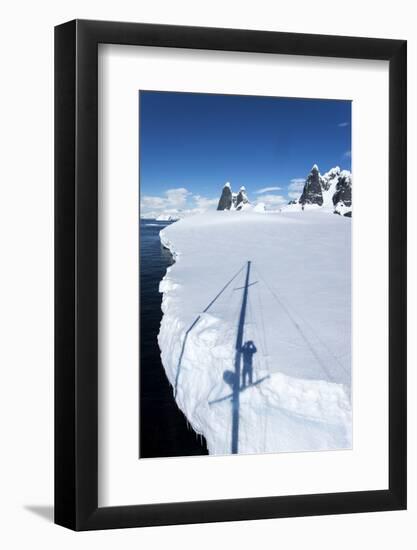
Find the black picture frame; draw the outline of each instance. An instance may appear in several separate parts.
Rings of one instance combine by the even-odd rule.
[[[241,30],[79,20],[74,20],[55,27],[55,523],[76,530],[87,530],[177,524],[394,510],[406,509],[406,112],[406,40],[394,40]],[[253,498],[111,507],[98,507],[98,313],[98,44],[117,44],[346,58],[384,60],[389,63],[389,489],[383,490]]]

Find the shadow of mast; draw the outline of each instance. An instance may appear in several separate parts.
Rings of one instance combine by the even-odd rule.
[[[245,282],[237,332],[235,347],[235,353],[234,376],[232,400],[232,430],[231,453],[234,454],[238,454],[239,428],[240,389],[241,369],[242,349],[243,345],[244,327],[248,295],[249,280],[250,276],[251,261],[247,261]]]

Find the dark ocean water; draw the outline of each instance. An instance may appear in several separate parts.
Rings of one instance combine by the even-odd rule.
[[[167,269],[173,262],[170,252],[161,246],[159,232],[169,223],[150,220],[141,220],[140,225],[140,409],[140,458],[183,456],[208,454],[205,442],[188,426],[184,416],[175,403],[172,388],[169,383],[162,365],[157,340],[162,315],[161,306],[161,295],[158,290],[159,284]]]

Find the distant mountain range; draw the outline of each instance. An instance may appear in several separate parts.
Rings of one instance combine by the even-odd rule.
[[[281,210],[304,210],[304,208],[317,207],[321,207],[334,213],[348,217],[352,217],[352,179],[351,172],[347,170],[342,170],[337,165],[321,176],[318,166],[314,164],[305,181],[302,193],[298,199],[292,200]],[[223,189],[218,203],[217,210],[240,210],[252,207],[246,192],[246,187],[241,187],[238,193],[233,193],[230,183],[226,183]],[[261,211],[256,205],[255,210]]]
[[[318,166],[315,163],[306,179],[302,193],[299,199],[294,201],[290,201],[290,204],[297,205],[301,205],[302,209],[306,205],[315,205],[329,209],[332,209],[334,213],[346,216],[351,217],[352,213],[352,179],[351,172],[346,170],[341,170],[338,166],[333,168],[324,174],[320,174]]]
[[[304,182],[302,191],[299,197],[286,203],[283,196],[268,195],[269,199],[280,199],[276,202],[264,203],[262,199],[263,195],[258,192],[256,201],[252,202],[249,200],[246,188],[242,186],[238,192],[233,192],[230,183],[226,183],[223,188],[217,204],[217,211],[228,210],[240,211],[245,210],[251,210],[258,212],[301,211],[305,209],[318,208],[344,216],[352,217],[352,175],[350,171],[344,170],[337,166],[332,168],[322,175],[319,170],[318,166],[314,164]],[[209,208],[205,207],[198,209],[185,209],[181,210],[171,209],[157,213],[140,215],[144,218],[155,219],[159,221],[174,221],[197,213],[201,213]]]

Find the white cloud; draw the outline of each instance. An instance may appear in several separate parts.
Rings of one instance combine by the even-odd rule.
[[[290,180],[290,182],[289,189],[290,187],[294,190],[302,190],[304,186],[305,180],[305,178],[294,178]]]
[[[194,195],[185,188],[175,188],[167,190],[162,196],[155,196],[145,195],[141,197],[140,206],[140,214],[142,218],[157,218],[160,214],[172,215],[174,216],[178,214],[182,216],[207,211],[205,210],[216,207],[219,199],[211,199],[198,195]]]
[[[295,200],[299,198],[303,190],[305,182],[305,178],[293,178],[290,182],[287,193],[289,198]]]
[[[351,150],[349,150],[344,153],[344,157],[349,158],[351,158]]]
[[[219,199],[215,198],[216,199],[211,199],[198,195],[193,195],[193,199],[198,209],[204,209],[204,210],[212,208],[218,205]]]
[[[267,210],[269,210],[277,208],[285,204],[287,204],[288,200],[283,196],[282,195],[270,194],[266,194],[259,198],[255,204],[263,203],[265,206]]]
[[[281,187],[275,186],[271,186],[273,187],[267,187],[260,189],[254,192],[257,194],[260,194],[269,192],[273,191],[277,191],[281,190]]]
[[[346,122],[342,122],[338,124],[338,127],[345,127],[349,126],[349,122],[345,121]]]
[[[187,197],[190,193],[186,188],[176,188],[167,190],[165,194],[167,198],[167,201],[170,206],[174,208],[181,208],[186,205]]]
[[[184,207],[186,205],[187,197],[190,193],[187,189],[183,188],[173,188],[175,189],[170,189],[165,192],[163,197],[145,195],[141,197],[141,208],[146,209],[168,209],[172,208],[176,209]]]
[[[300,192],[288,192],[288,197],[292,200],[296,200],[300,198],[301,194]]]
[[[155,209],[164,208],[166,201],[167,200],[160,197],[152,196],[144,196],[142,197],[141,198],[141,203],[140,205],[142,209]]]

